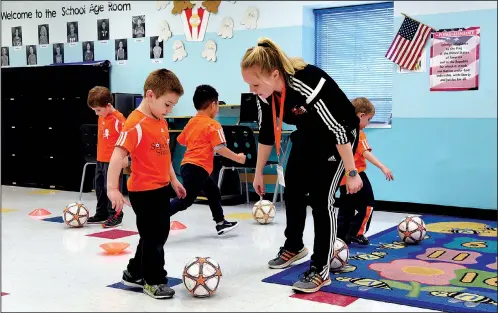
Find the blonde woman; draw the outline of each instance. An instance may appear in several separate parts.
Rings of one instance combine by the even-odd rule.
[[[311,203],[315,230],[313,251],[310,267],[293,286],[293,290],[309,293],[315,292],[330,284],[329,267],[337,232],[337,209],[334,203],[334,196],[338,188],[338,184],[346,171],[348,193],[355,193],[362,188],[362,182],[356,170],[353,156],[357,143],[359,120],[351,103],[332,78],[320,68],[306,63],[300,58],[289,58],[271,39],[261,38],[256,46],[248,49],[242,59],[241,68],[243,79],[249,86],[251,92],[259,96],[260,129],[257,162],[253,186],[261,197],[265,191],[263,177],[263,169],[270,155],[274,144],[279,152],[282,121],[296,126],[297,130],[291,134],[292,146],[285,172],[285,197],[287,225],[285,232],[286,241],[279,251],[276,258],[269,261],[269,267],[277,269],[285,268],[307,255],[308,251],[303,242],[307,204]]]

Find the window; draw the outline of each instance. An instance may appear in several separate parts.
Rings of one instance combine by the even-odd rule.
[[[390,124],[392,105],[392,95],[393,63],[384,56],[393,39],[393,2],[387,3],[380,3],[341,7],[314,10],[315,20],[315,55],[316,65],[328,73],[351,100],[357,97],[366,97],[376,106],[376,112],[371,124]]]

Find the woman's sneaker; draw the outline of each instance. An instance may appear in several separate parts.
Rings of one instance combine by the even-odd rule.
[[[175,292],[172,288],[168,287],[167,284],[152,285],[145,284],[144,289],[144,293],[156,299],[164,299],[171,298],[174,296]]]
[[[313,266],[311,266],[310,269],[303,273],[300,277],[298,281],[293,284],[292,289],[297,292],[309,293],[313,293],[319,291],[322,287],[327,286],[331,284],[331,279],[328,273],[325,279],[321,276],[318,270]]]
[[[273,269],[281,269],[285,268],[289,266],[293,263],[305,257],[308,253],[308,248],[304,247],[300,250],[297,252],[292,252],[288,250],[283,247],[281,247],[278,253],[276,258],[273,259],[268,262],[269,267]]]

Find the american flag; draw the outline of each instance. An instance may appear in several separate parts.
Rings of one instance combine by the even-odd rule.
[[[423,48],[432,30],[431,28],[406,16],[397,34],[387,52],[385,57],[397,64],[401,67],[406,69],[413,70],[419,59]]]

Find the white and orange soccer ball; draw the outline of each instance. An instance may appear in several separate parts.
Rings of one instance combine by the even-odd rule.
[[[219,264],[216,261],[209,257],[195,257],[186,264],[182,276],[183,282],[189,293],[195,297],[209,297],[215,293],[219,285],[222,274]]]
[[[86,224],[89,217],[89,212],[87,208],[83,204],[79,203],[71,203],[64,208],[63,213],[63,219],[66,225],[76,228],[84,226]]]
[[[342,239],[338,238],[337,238],[334,244],[334,253],[330,261],[330,271],[338,271],[342,269],[343,267],[347,265],[349,257],[349,249],[347,245]]]
[[[404,219],[398,226],[398,235],[402,241],[408,244],[417,244],[421,242],[425,238],[427,230],[424,221],[420,217],[410,216]]]
[[[253,205],[252,213],[253,217],[258,223],[263,224],[267,224],[273,221],[274,217],[275,217],[276,213],[275,205],[270,201],[266,200],[261,200],[257,202],[256,202],[254,206]]]

